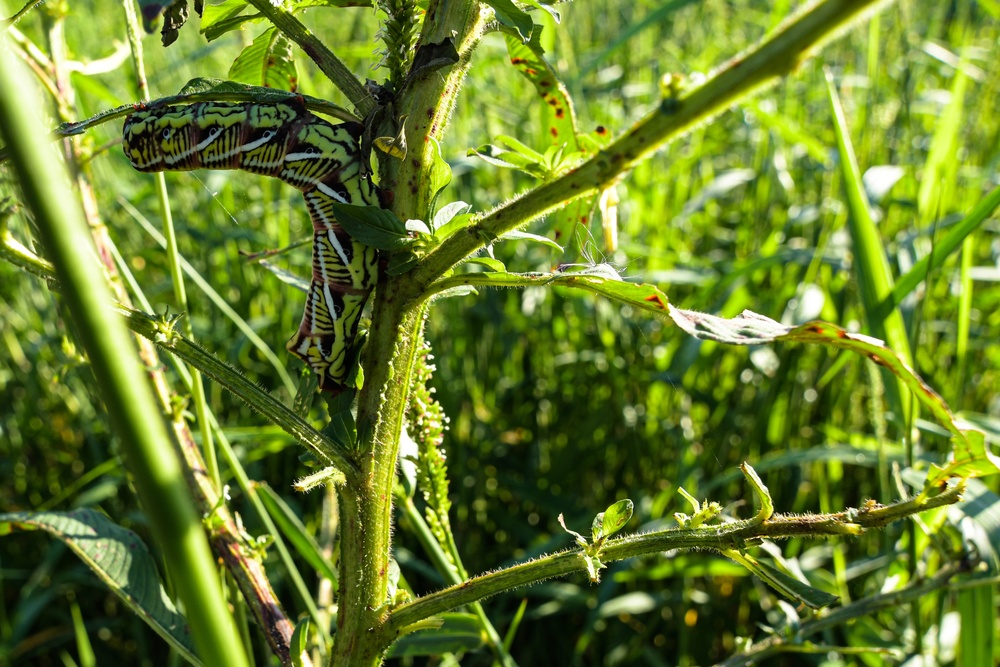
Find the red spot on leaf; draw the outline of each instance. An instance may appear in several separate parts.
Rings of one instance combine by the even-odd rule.
[[[609,130],[602,125],[598,125],[595,131],[597,134],[602,136],[607,134]]]
[[[564,119],[565,117],[565,109],[563,108],[558,108],[555,113],[555,114],[558,119]]]
[[[664,304],[659,296],[655,294],[649,296],[644,298],[644,301],[654,303],[661,309],[666,310],[666,308]]]
[[[550,134],[554,137],[558,137],[559,133],[558,129],[554,127],[550,128]]]
[[[588,222],[588,217],[586,216],[581,216],[579,220],[579,224],[586,225]]]
[[[511,63],[515,65],[519,65],[524,63],[527,62],[524,58],[516,57],[512,57],[511,59]]]

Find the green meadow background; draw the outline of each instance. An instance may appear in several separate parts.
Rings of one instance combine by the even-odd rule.
[[[907,463],[901,416],[888,411],[880,375],[857,355],[795,345],[740,348],[693,340],[669,323],[578,292],[533,287],[436,301],[425,328],[438,367],[432,384],[451,421],[445,444],[451,476],[452,524],[469,573],[476,573],[572,545],[556,518],[583,533],[595,514],[622,497],[636,502],[631,531],[672,524],[674,512],[691,512],[677,489],[719,502],[733,515],[748,516],[753,500],[736,467],[749,460],[771,489],[778,512],[836,511],[872,499],[889,503],[907,490],[893,471]],[[903,274],[1000,181],[1000,2],[904,0],[846,31],[787,79],[697,128],[634,170],[618,186],[617,248],[609,248],[597,215],[564,253],[526,241],[499,241],[492,251],[512,271],[548,271],[563,263],[610,263],[625,279],[654,282],[680,307],[733,317],[746,308],[788,324],[820,319],[866,331],[824,67],[832,73],[894,276]],[[709,553],[684,553],[611,564],[597,586],[578,575],[486,601],[487,612],[502,633],[525,599],[527,609],[510,652],[520,665],[702,665],[727,658],[742,640],[808,618],[736,564]],[[149,538],[88,370],[57,297],[39,280],[0,261],[0,510],[95,508]],[[283,349],[300,318],[303,296],[245,256],[309,239],[309,222],[298,194],[279,182],[242,172],[201,172],[166,175],[181,252],[207,285],[277,353],[284,378],[203,288],[187,284],[195,339],[289,403],[302,366]],[[662,102],[661,77],[676,73],[693,82],[763,37],[797,6],[797,2],[595,0],[560,4],[560,26],[538,12],[548,56],[572,94],[581,129],[603,126],[616,136]],[[43,535],[0,538],[0,665],[77,665],[75,628],[86,627],[100,665],[171,664],[164,643],[119,604],[71,553]],[[1000,429],[1000,226],[993,216],[901,306],[917,371],[958,413],[996,437]],[[467,152],[506,134],[542,151],[547,145],[541,105],[529,82],[510,66],[504,39],[495,33],[482,41],[441,150],[454,175],[442,198],[487,210],[533,185],[530,177],[488,164]],[[952,508],[857,539],[780,542],[780,554],[818,586],[850,601],[936,571],[961,545],[971,522]],[[817,653],[774,658],[774,665],[964,664],[959,620],[980,619],[981,664],[993,664],[994,584],[962,594],[945,592],[838,627],[814,639],[836,646],[892,648],[892,654]],[[120,121],[75,139],[85,145],[102,220],[153,310],[174,309],[167,263],[152,229],[161,226],[152,178],[132,171],[120,149]],[[78,119],[137,100],[120,4],[106,0],[51,1],[16,25],[25,39],[51,55],[48,13],[65,11],[65,57],[80,64],[68,79]],[[323,494],[296,495],[290,484],[307,472],[295,443],[220,388],[208,385],[209,403],[251,474],[279,491],[308,527],[316,528]],[[207,44],[194,19],[167,50],[155,34],[143,39],[151,98],[174,94],[193,76],[226,78],[233,59],[264,27],[255,25]],[[375,40],[379,15],[370,8],[317,8],[302,18],[361,78],[382,79]],[[395,530],[397,560],[409,584],[422,593],[444,585],[403,520]],[[949,446],[939,428],[917,419],[913,457],[939,461]],[[301,52],[296,52],[300,92],[346,103]],[[301,610],[275,558],[272,581],[293,619]],[[309,266],[308,244],[271,260],[302,275]],[[264,530],[238,494],[232,501],[253,536]],[[10,221],[13,235],[30,245],[31,221],[19,214]],[[459,657],[462,665],[491,664],[484,650]],[[0,195],[14,194],[9,176],[0,167]],[[545,220],[527,230],[552,235]],[[987,478],[980,490],[997,492],[997,480]],[[38,112],[54,118],[48,97]],[[2,16],[20,9],[7,0]],[[428,664],[458,664],[446,656]]]

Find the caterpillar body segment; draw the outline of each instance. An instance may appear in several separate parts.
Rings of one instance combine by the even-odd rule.
[[[182,106],[155,107],[133,113],[123,126],[124,152],[136,169],[145,172],[205,169],[239,169],[278,178],[302,192],[314,229],[312,277],[300,326],[286,346],[317,374],[320,388],[334,392],[343,391],[356,356],[355,341],[361,313],[375,283],[378,270],[378,250],[355,241],[337,223],[332,204],[379,205],[378,190],[364,173],[360,146],[361,126],[353,123],[331,124],[295,104],[214,103],[206,102]]]

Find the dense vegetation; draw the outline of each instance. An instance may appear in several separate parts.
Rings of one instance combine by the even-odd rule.
[[[904,336],[873,322],[853,219],[852,185],[863,184],[893,276],[902,277],[969,214],[1000,186],[1000,6],[995,1],[933,3],[903,0],[846,30],[785,79],[698,125],[617,182],[617,245],[596,209],[585,227],[557,213],[524,228],[557,241],[565,250],[524,238],[498,240],[479,269],[527,273],[606,263],[627,280],[655,284],[679,307],[731,318],[748,309],[789,325],[820,320],[883,337],[960,416],[995,439],[1000,433],[1000,244],[996,217],[981,221],[899,306]],[[597,513],[628,497],[636,508],[625,533],[665,529],[692,507],[678,491],[721,503],[725,516],[752,517],[757,500],[738,467],[745,460],[759,472],[779,513],[835,512],[873,500],[887,504],[920,491],[923,474],[952,451],[948,433],[927,409],[912,409],[893,376],[858,354],[821,345],[726,345],[689,336],[668,320],[584,291],[541,284],[517,290],[485,290],[432,302],[424,330],[436,368],[429,382],[450,424],[443,441],[449,475],[450,531],[469,576],[575,545],[558,520],[584,534]],[[683,551],[610,562],[596,584],[583,572],[499,595],[482,603],[517,664],[708,664],[740,654],[772,633],[832,647],[779,655],[770,664],[898,664],[921,654],[930,663],[994,664],[995,647],[996,476],[970,482],[971,503],[936,509],[858,537],[783,540],[750,550],[849,604],[932,581],[927,593],[797,638],[815,612],[779,595],[743,567],[714,552]],[[0,507],[4,512],[93,508],[134,532],[159,555],[81,346],[59,295],[42,278],[0,261]],[[186,308],[193,338],[291,406],[301,366],[282,346],[298,324],[302,297],[252,256],[309,239],[309,227],[299,199],[281,182],[240,172],[166,174],[179,251],[203,282],[189,282]],[[795,9],[786,2],[603,2],[559,4],[560,26],[544,10],[531,11],[548,57],[573,98],[579,128],[619,134],[773,31]],[[234,59],[268,23],[251,24],[209,43],[189,25],[166,50],[154,35],[143,40],[149,92],[138,87],[119,5],[89,2],[43,5],[8,30],[9,49],[55,83],[37,109],[51,127],[138,100],[175,94],[193,77],[227,78]],[[40,532],[1,539],[0,664],[168,664],[166,646],[62,543]],[[504,134],[544,153],[552,121],[529,79],[511,67],[508,45],[498,30],[478,45],[440,150],[453,175],[437,206],[460,201],[487,212],[538,182],[531,174],[494,164]],[[119,149],[120,124],[112,121],[72,139],[96,205],[139,310],[178,312],[168,255],[158,242],[159,195],[153,178],[133,171]],[[328,558],[337,550],[334,488],[296,494],[290,485],[312,471],[299,443],[216,383],[205,380],[206,403],[241,464],[275,515],[297,517]],[[393,57],[372,52],[385,12],[411,3],[380,2],[381,10],[319,6],[297,15],[359,77],[384,82]],[[392,551],[409,591],[419,596],[451,583],[429,548],[421,494],[414,507],[399,502]],[[329,621],[330,586],[293,541],[289,562],[272,545],[263,556],[271,583],[292,622],[317,602]],[[501,654],[478,629],[463,653],[458,630],[432,664],[489,664]],[[220,472],[248,536],[271,534],[229,463]],[[298,92],[352,107],[349,101],[297,50]],[[846,176],[825,71],[831,76],[864,182]],[[39,252],[31,216],[22,207],[8,219],[12,236]],[[198,412],[177,365],[164,356],[181,411]],[[268,260],[300,275],[308,270],[307,244]],[[277,664],[256,624],[241,618],[259,664]],[[321,428],[336,407],[316,398],[308,420]],[[22,200],[11,172],[0,170],[0,195]],[[976,570],[954,579],[932,577],[960,565]],[[279,369],[247,333],[250,329],[278,356]],[[260,85],[260,74],[245,68],[232,76]]]

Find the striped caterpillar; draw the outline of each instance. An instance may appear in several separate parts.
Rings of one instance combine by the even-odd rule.
[[[342,392],[356,356],[355,341],[360,315],[377,279],[377,249],[356,242],[335,222],[333,203],[379,205],[377,190],[367,175],[362,176],[362,161],[359,140],[362,127],[356,123],[332,124],[293,104],[207,103],[151,108],[133,113],[123,126],[124,152],[136,169],[143,172],[199,169],[239,169],[278,178],[302,192],[314,227],[312,278],[300,327],[287,344],[287,349],[302,360],[317,375],[320,388],[336,393]]]

